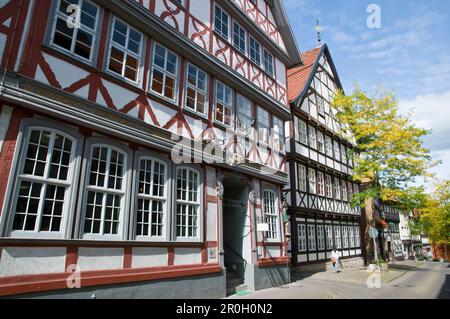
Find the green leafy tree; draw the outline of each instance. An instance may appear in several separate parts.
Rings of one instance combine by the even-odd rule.
[[[423,146],[422,140],[430,131],[417,127],[411,120],[412,113],[405,115],[400,113],[397,100],[393,94],[388,92],[382,92],[375,97],[371,97],[361,90],[357,88],[352,94],[347,96],[342,91],[336,95],[332,104],[337,111],[336,115],[339,122],[343,123],[342,134],[353,140],[356,146],[353,156],[355,165],[353,179],[362,184],[361,192],[351,200],[354,205],[358,204],[365,208],[365,213],[362,217],[365,224],[366,248],[367,253],[373,251],[368,235],[368,231],[373,222],[374,216],[374,198],[400,205],[402,203],[411,208],[415,202],[423,200],[423,188],[413,188],[409,186],[419,177],[430,177],[429,168],[437,164],[432,159],[429,150]]]

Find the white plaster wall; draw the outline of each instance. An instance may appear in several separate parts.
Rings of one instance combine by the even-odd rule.
[[[122,248],[79,248],[78,266],[81,271],[99,270],[118,269],[123,269],[123,254],[124,252]]]
[[[133,248],[132,253],[132,268],[141,268],[158,267],[167,266],[168,262],[168,253],[167,248],[143,248],[139,247],[137,248]]]
[[[77,67],[70,63],[47,54],[43,53],[44,58],[49,65],[55,75],[56,78],[63,88],[67,88],[74,83],[88,76],[89,73]],[[88,96],[84,96],[85,99]]]
[[[188,265],[201,264],[201,249],[193,248],[175,248],[174,253],[174,265]]]
[[[196,18],[206,25],[211,27],[211,21],[210,12],[211,2],[209,1],[203,1],[200,6],[199,4],[198,6],[197,1],[192,1],[191,4],[190,9],[190,13]]]
[[[19,247],[3,247],[0,259],[0,277],[23,275],[43,274],[54,273],[65,273],[65,262],[66,248],[41,248]]]
[[[281,257],[280,248],[278,247],[268,247],[267,250],[269,254],[269,256],[276,258]]]
[[[217,208],[218,208],[216,203],[208,203],[207,208],[207,241],[217,241]]]
[[[298,255],[298,262],[307,262],[307,255]]]

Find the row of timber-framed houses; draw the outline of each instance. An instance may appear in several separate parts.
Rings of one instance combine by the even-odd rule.
[[[288,181],[284,126],[291,117],[287,91],[287,68],[303,63],[281,0],[182,0],[2,0],[0,5],[0,56],[2,69],[0,147],[0,296],[24,294],[44,294],[88,298],[94,293],[99,297],[221,297],[226,295],[228,278],[234,278],[233,285],[245,284],[251,290],[273,286],[274,276],[285,282],[288,277],[288,255],[282,215],[282,189]],[[189,140],[180,150],[188,150],[193,163],[175,163],[172,156],[181,138]],[[80,279],[81,289],[67,289],[70,275]],[[73,20],[71,4],[80,7],[80,20]],[[268,232],[257,232],[256,225],[263,220],[268,224]],[[209,145],[220,147],[220,151],[207,154],[204,150]],[[234,155],[230,160],[225,154],[226,150]]]

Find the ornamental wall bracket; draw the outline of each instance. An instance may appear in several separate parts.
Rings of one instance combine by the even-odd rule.
[[[218,181],[217,183],[216,190],[217,196],[221,199],[223,198],[224,192],[224,187],[222,182]]]
[[[248,197],[251,204],[254,205],[256,204],[256,194],[254,190],[253,190],[249,192],[249,197]]]

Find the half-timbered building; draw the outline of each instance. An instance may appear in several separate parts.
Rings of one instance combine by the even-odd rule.
[[[250,290],[268,287],[286,280],[288,259],[282,215],[282,186],[288,182],[284,124],[291,117],[287,89],[287,68],[301,63],[301,58],[281,0],[0,0],[0,50],[1,72],[0,103],[0,296],[27,294],[85,297],[221,297],[225,295],[228,277]],[[182,162],[173,154],[184,154]],[[255,225],[263,225],[258,233]]]
[[[288,160],[288,168],[290,176],[289,184],[285,191],[288,204],[291,228],[290,254],[294,268],[306,264],[318,264],[329,260],[334,246],[341,254],[343,259],[360,260],[361,251],[360,208],[350,206],[350,198],[359,191],[359,186],[351,180],[353,161],[352,151],[354,144],[344,125],[336,120],[336,110],[330,104],[335,92],[343,89],[328,48],[326,44],[301,54],[305,65],[288,69],[288,98],[291,104],[293,118],[290,123],[287,146]]]

